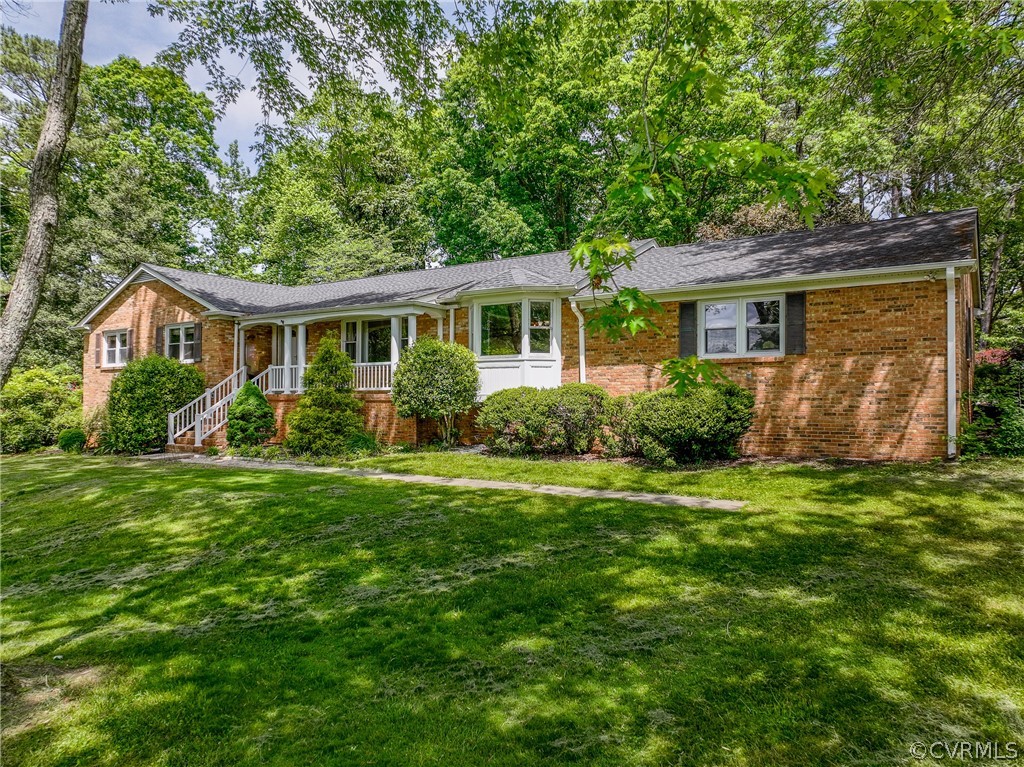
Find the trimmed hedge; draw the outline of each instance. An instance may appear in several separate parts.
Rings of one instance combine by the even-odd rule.
[[[135,454],[163,447],[167,441],[167,416],[205,392],[205,383],[202,375],[194,366],[154,354],[128,362],[112,381],[107,407],[108,424],[103,447],[113,452]]]
[[[277,433],[275,412],[260,389],[251,381],[246,381],[228,410],[227,419],[227,442],[230,447],[256,446],[263,444]]]
[[[582,454],[591,451],[602,433],[608,396],[604,390],[595,385],[574,383],[551,389],[538,389],[531,387],[520,387],[498,391],[488,397],[481,407],[477,419],[477,424],[492,431],[492,435],[488,441],[489,446],[496,451],[513,455],[523,455],[531,453],[562,454]]]
[[[458,415],[469,411],[475,403],[479,387],[479,375],[474,354],[465,346],[443,342],[429,335],[417,340],[415,344],[403,351],[394,374],[391,396],[398,414],[403,417],[434,418],[438,423],[442,440],[447,444],[453,444],[456,437],[455,422]]]
[[[317,353],[303,377],[305,391],[287,418],[286,450],[294,453],[313,456],[346,455],[349,451],[350,438],[362,431],[363,419],[360,409],[362,405],[352,394],[354,379],[352,360],[341,350],[338,334],[328,333],[320,341]]]
[[[683,462],[695,462],[733,457],[739,440],[752,424],[754,399],[751,393],[736,384],[701,384],[681,394],[669,389],[630,396],[631,402],[621,406],[625,411],[619,422],[620,432],[616,437],[626,454],[639,455],[653,463],[670,466]]]

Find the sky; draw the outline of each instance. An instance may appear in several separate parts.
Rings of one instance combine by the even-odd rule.
[[[181,27],[164,17],[150,17],[146,2],[132,1],[115,3],[93,2],[90,6],[85,36],[84,61],[96,65],[108,63],[121,55],[135,57],[145,64],[151,64],[158,53],[173,41]],[[249,148],[256,142],[255,126],[263,120],[259,99],[255,93],[247,89],[236,102],[227,106],[216,127],[216,140],[223,153],[231,141],[237,140],[244,160],[253,166],[254,154]],[[59,34],[63,2],[59,0],[39,2],[23,2],[21,11],[9,12],[5,5],[4,22],[22,34],[29,34],[56,40]],[[194,90],[205,90],[206,76],[203,70],[195,68],[186,73],[189,84]],[[239,58],[238,67],[245,82],[244,62]]]

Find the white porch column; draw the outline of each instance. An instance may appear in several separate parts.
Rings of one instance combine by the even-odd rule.
[[[390,319],[391,327],[391,365],[393,369],[397,364],[401,349],[401,317],[394,316]]]
[[[410,346],[415,343],[417,336],[417,315],[410,315],[408,318],[408,330],[409,344]]]
[[[303,391],[302,378],[306,362],[306,354],[307,328],[305,323],[298,324],[297,345],[297,375],[295,384],[297,391]]]
[[[454,343],[455,339],[455,309],[450,307],[449,312],[449,342]]]
[[[437,339],[443,341],[444,339],[444,322],[443,315],[437,317]]]
[[[271,359],[270,364],[276,366],[281,364],[280,360],[279,351],[280,327],[277,325],[272,325],[271,342]]]
[[[283,388],[285,393],[292,393],[291,373],[292,359],[292,337],[293,325],[284,325],[282,329],[283,331],[283,363],[284,367]]]

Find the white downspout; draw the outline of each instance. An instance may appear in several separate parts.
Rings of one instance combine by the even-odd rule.
[[[578,321],[578,336],[579,358],[579,379],[580,383],[586,383],[587,379],[586,370],[585,329],[585,319],[576,302],[570,302],[570,306]]]
[[[956,296],[955,269],[947,266],[946,273],[946,315],[947,351],[947,456],[951,458],[956,456],[957,452],[956,440],[957,436],[957,395],[956,346]]]

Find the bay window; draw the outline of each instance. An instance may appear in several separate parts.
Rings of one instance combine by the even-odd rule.
[[[474,317],[472,325],[472,348],[481,357],[547,357],[557,354],[558,330],[557,301],[546,299],[528,299],[479,304],[474,309]]]
[[[762,356],[782,354],[783,302],[782,297],[765,297],[761,298],[744,298],[701,302],[698,315],[700,326],[700,355],[707,357]]]

